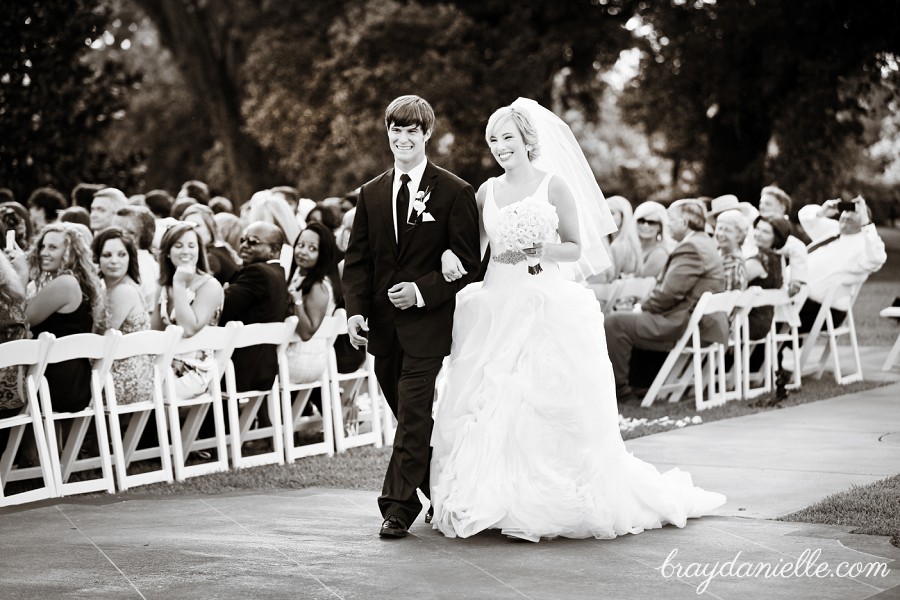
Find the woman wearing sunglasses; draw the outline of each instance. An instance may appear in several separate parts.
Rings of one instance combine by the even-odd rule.
[[[646,201],[637,206],[634,212],[637,233],[641,246],[643,265],[643,277],[657,277],[664,267],[671,248],[671,241],[668,234],[667,210],[659,203],[652,201]]]

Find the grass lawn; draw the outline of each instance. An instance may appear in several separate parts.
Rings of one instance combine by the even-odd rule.
[[[809,507],[781,518],[781,521],[801,522],[848,526],[856,527],[853,533],[891,536],[891,544],[900,547],[900,474],[863,486],[853,486],[850,490],[834,494]]]

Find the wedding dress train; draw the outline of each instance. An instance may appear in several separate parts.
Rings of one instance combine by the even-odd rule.
[[[662,474],[627,451],[620,435],[613,374],[607,352],[602,313],[591,291],[562,277],[557,266],[542,259],[543,273],[533,276],[513,252],[498,252],[497,207],[490,184],[483,212],[484,223],[496,258],[491,261],[483,283],[470,285],[458,295],[453,334],[453,347],[438,396],[433,434],[432,484],[433,526],[449,537],[467,537],[489,528],[500,528],[505,534],[536,541],[542,537],[609,538],[670,524],[682,527],[688,518],[706,514],[725,503],[725,496],[695,487],[689,474],[676,468]],[[532,197],[547,201],[548,175]]]

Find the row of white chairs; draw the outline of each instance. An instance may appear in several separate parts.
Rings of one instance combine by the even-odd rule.
[[[823,303],[809,332],[801,335],[799,312],[809,295],[806,285],[795,296],[789,296],[785,289],[763,289],[754,286],[746,290],[703,294],[694,309],[684,332],[671,350],[642,400],[642,406],[650,406],[656,400],[679,401],[692,384],[697,409],[701,410],[736,399],[749,399],[774,391],[777,373],[780,368],[778,348],[784,345],[789,351],[792,379],[789,388],[800,388],[803,374],[813,374],[820,379],[828,363],[832,360],[835,380],[842,385],[862,380],[863,374],[853,315],[853,307],[863,282],[859,281],[835,285]],[[730,316],[729,341],[708,343],[700,339],[701,319],[721,312]],[[748,319],[751,309],[765,306],[773,307],[774,317],[765,338],[750,340]],[[844,372],[839,353],[840,337],[848,337],[855,369],[849,374]],[[840,298],[847,298],[849,307],[845,321],[839,326],[835,325],[830,308]],[[751,371],[750,355],[759,344],[763,347],[764,358],[761,368]],[[827,341],[816,364],[810,365],[814,350],[823,336]],[[729,352],[733,360],[728,364],[726,358]]]
[[[203,474],[266,464],[281,464],[315,454],[332,455],[352,447],[370,444],[380,448],[393,434],[393,421],[376,383],[371,355],[354,373],[338,373],[333,344],[338,335],[346,332],[346,319],[341,309],[325,319],[316,334],[331,349],[319,380],[308,383],[290,383],[287,350],[290,343],[298,341],[295,316],[283,322],[246,325],[236,322],[220,327],[207,326],[191,338],[184,338],[182,328],[172,325],[164,331],[145,331],[125,335],[113,329],[104,335],[82,334],[58,338],[46,333],[33,340],[22,340],[0,344],[0,368],[22,368],[25,405],[16,416],[0,419],[0,432],[7,431],[7,442],[0,450],[0,506],[87,492],[123,490],[148,483],[177,481]],[[80,358],[91,360],[91,402],[86,408],[75,412],[55,412],[45,373],[47,365]],[[275,346],[278,358],[278,375],[270,389],[237,392],[232,357],[234,349],[260,345]],[[111,370],[114,361],[141,355],[153,357],[152,397],[126,405],[117,401]],[[173,358],[199,349],[214,353],[208,390],[194,398],[180,398],[176,396]],[[31,433],[36,456],[27,462],[19,451],[27,433]],[[321,411],[305,410],[315,389],[320,390]],[[211,409],[214,434],[203,437],[203,424]],[[267,447],[260,453],[248,453],[246,445],[259,440]],[[145,432],[152,418],[156,435]]]

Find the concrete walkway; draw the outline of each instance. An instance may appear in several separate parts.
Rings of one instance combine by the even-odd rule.
[[[850,534],[851,528],[779,522],[770,519],[806,506],[827,495],[900,472],[900,383],[854,395],[649,436],[627,442],[632,453],[664,470],[676,465],[693,474],[696,485],[725,493],[730,500],[719,514],[690,522],[684,529],[670,527],[612,540],[552,540],[534,544],[510,542],[494,531],[465,540],[446,539],[418,520],[405,540],[382,541],[376,534],[379,521],[374,492],[316,489],[275,493],[92,500],[73,498],[0,511],[0,598],[102,598],[483,599],[522,598],[545,599],[688,599],[701,595],[719,599],[827,599],[900,598],[900,550],[881,537]],[[697,569],[714,569],[718,563],[724,571],[699,588],[709,576],[697,574]],[[764,562],[776,573],[751,575]],[[871,572],[845,572],[856,565]]]

